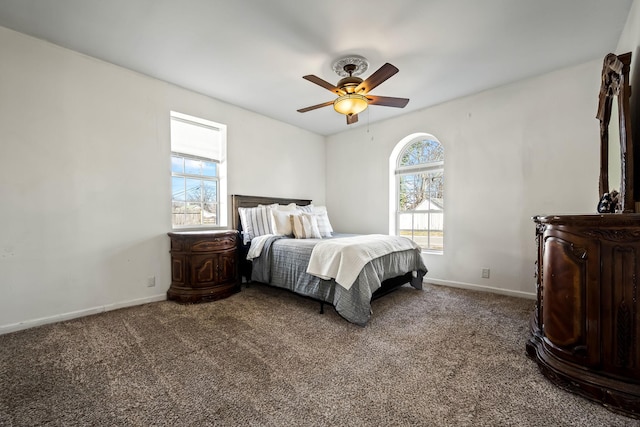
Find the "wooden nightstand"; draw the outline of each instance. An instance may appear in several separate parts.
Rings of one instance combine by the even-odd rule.
[[[171,268],[172,282],[167,294],[168,300],[175,300],[182,303],[191,303],[211,301],[222,299],[240,291],[241,285],[238,264],[238,231],[186,231],[168,233],[171,239]]]

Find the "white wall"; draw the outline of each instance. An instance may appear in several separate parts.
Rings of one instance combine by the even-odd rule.
[[[640,92],[638,89],[640,87],[640,48],[640,0],[634,0],[624,28],[620,37],[616,51],[617,54],[632,52],[631,71],[631,97],[630,101],[631,107],[631,123],[634,141],[640,141]],[[634,153],[636,169],[635,172],[635,189],[636,211],[640,213],[640,143],[634,143]]]
[[[456,286],[493,288],[497,292],[531,296],[535,291],[533,272],[535,256],[534,229],[530,216],[543,214],[594,213],[598,201],[599,141],[598,122],[595,117],[600,79],[601,59],[453,101],[387,121],[331,136],[327,140],[327,204],[335,230],[369,233],[384,233],[388,231],[389,156],[397,143],[410,133],[425,132],[434,135],[445,147],[445,250],[443,255],[425,254],[428,269],[427,280]],[[491,279],[481,279],[481,268],[491,268]]]
[[[310,198],[321,204],[325,201],[325,149],[323,137],[189,91],[0,27],[0,134],[0,201],[0,333],[75,316],[163,298],[170,283],[169,241],[166,232],[171,231],[170,212],[170,166],[169,111],[174,110],[228,125],[229,194],[265,195]],[[156,276],[156,286],[150,288],[145,285],[149,276]],[[302,162],[297,159],[314,158],[316,162]]]
[[[628,52],[632,52],[632,59],[631,66],[632,74],[638,74],[637,66],[640,62],[640,48],[640,0],[634,0],[632,5],[624,28],[621,34],[615,53],[620,54]]]

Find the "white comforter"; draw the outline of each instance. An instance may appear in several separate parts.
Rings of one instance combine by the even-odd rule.
[[[313,249],[307,270],[307,273],[326,280],[333,279],[341,286],[349,290],[359,274],[366,264],[372,260],[394,252],[421,248],[415,242],[407,238],[398,236],[379,235],[364,235],[326,240],[319,242]]]

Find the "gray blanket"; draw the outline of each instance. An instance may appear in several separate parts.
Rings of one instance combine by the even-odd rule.
[[[350,322],[364,326],[371,316],[371,301],[373,293],[381,286],[382,281],[411,272],[415,272],[411,285],[417,289],[422,289],[422,279],[427,271],[419,250],[409,250],[394,253],[377,258],[366,264],[351,288],[347,290],[332,280],[324,280],[306,273],[306,269],[314,246],[319,241],[311,239],[297,239],[275,236],[266,241],[261,255],[253,260],[252,280],[291,290],[296,293],[307,296],[332,304],[340,315]],[[333,238],[340,238],[339,234]]]

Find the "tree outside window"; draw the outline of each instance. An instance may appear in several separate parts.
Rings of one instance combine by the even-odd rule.
[[[421,138],[409,142],[399,155],[396,169],[398,202],[396,226],[398,235],[409,237],[421,246],[424,250],[435,251],[443,251],[444,247],[444,148],[438,141],[426,138]]]
[[[217,163],[213,161],[188,157],[179,153],[172,153],[172,221],[174,226],[218,225],[218,188]]]

